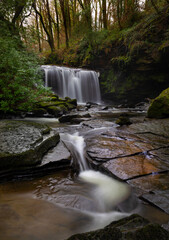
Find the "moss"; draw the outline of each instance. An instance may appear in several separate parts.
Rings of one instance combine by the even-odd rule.
[[[122,117],[118,117],[120,118],[116,120],[116,124],[120,125],[120,126],[124,125],[128,125],[132,124],[129,118],[124,116],[120,116]]]
[[[161,225],[155,224],[148,224],[142,228],[137,230],[133,233],[131,232],[125,235],[126,239],[127,240],[158,240],[165,240],[169,239],[169,233],[160,226]]]
[[[164,118],[169,117],[169,88],[167,88],[167,89],[163,91],[160,95],[153,100],[148,110],[147,115],[150,118]]]
[[[2,170],[6,169],[11,170],[17,169],[21,167],[31,166],[40,163],[41,159],[45,152],[46,152],[52,147],[56,146],[59,140],[59,135],[52,133],[46,137],[45,141],[42,135],[50,133],[50,128],[45,125],[32,122],[12,121],[1,121],[0,125],[0,129],[1,133],[4,137],[3,138],[3,142],[5,145],[1,144],[0,161],[0,169]],[[11,140],[11,135],[14,137],[15,141]],[[21,145],[16,152],[14,149]],[[24,133],[24,143],[22,136]],[[9,151],[6,146],[10,146]]]
[[[42,108],[34,108],[32,111],[35,115],[40,117],[47,113],[46,109]]]
[[[108,229],[103,229],[95,231],[94,231],[87,233],[78,234],[73,236],[67,239],[70,240],[104,240],[102,239],[107,240],[121,240],[122,238],[122,234],[120,230],[116,228],[106,228]]]

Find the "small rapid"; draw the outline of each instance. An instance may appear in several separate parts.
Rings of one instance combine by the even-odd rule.
[[[131,215],[127,212],[117,210],[117,205],[125,201],[130,195],[130,190],[129,186],[125,183],[116,180],[98,171],[95,171],[91,169],[85,157],[85,144],[84,137],[79,135],[79,133],[71,134],[65,133],[67,134],[60,134],[61,139],[71,153],[73,157],[73,164],[79,169],[79,173],[78,178],[80,182],[90,185],[88,192],[88,197],[92,199],[95,204],[95,208],[93,211],[83,210],[88,216],[92,217],[93,221],[92,225],[89,228],[89,230],[94,230],[105,226],[111,222],[118,220],[122,218]]]

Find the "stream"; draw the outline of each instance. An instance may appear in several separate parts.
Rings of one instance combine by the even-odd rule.
[[[137,199],[130,186],[124,182],[111,177],[104,173],[94,169],[85,158],[86,140],[97,135],[104,135],[110,129],[116,129],[116,125],[114,119],[119,110],[114,110],[114,116],[110,115],[110,111],[102,111],[100,107],[95,106],[89,110],[93,119],[98,119],[95,123],[95,127],[91,128],[93,124],[91,119],[90,127],[85,124],[60,124],[57,119],[24,119],[28,121],[42,122],[47,124],[54,129],[60,132],[61,141],[71,153],[73,164],[78,170],[78,174],[71,169],[61,170],[43,177],[30,178],[22,180],[14,181],[0,184],[0,205],[2,213],[0,217],[1,222],[0,229],[0,233],[5,236],[5,240],[34,240],[64,240],[76,233],[80,233],[102,228],[111,222],[122,218],[128,216],[133,213],[137,213],[145,217],[154,222],[162,224],[168,222],[169,218],[167,214],[152,206],[145,204]],[[104,128],[102,125],[104,121]]]

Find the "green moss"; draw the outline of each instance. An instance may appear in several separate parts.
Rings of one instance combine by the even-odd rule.
[[[169,233],[160,226],[161,225],[155,224],[149,224],[138,230],[134,233],[130,232],[129,234],[126,234],[126,240],[131,240],[129,239],[136,240],[165,240],[169,239]]]
[[[131,123],[130,119],[128,117],[122,116],[120,117],[118,117],[120,118],[116,120],[116,124],[121,125],[119,126],[126,125],[130,125]]]
[[[169,117],[169,88],[168,88],[162,92],[158,97],[153,100],[148,110],[147,115],[150,118],[162,118]]]

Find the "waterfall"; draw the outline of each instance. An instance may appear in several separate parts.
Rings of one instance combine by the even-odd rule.
[[[44,65],[40,67],[44,70],[45,74],[45,87],[51,87],[54,92],[62,98],[68,97],[72,98],[76,98],[78,103],[87,103],[85,102],[101,103],[101,99],[99,82],[98,75],[95,71],[84,70],[80,69],[76,69],[64,67],[54,66]]]
[[[65,133],[67,134],[61,133],[63,134],[60,134],[61,139],[65,144],[72,154],[74,160],[76,165],[78,164],[80,170],[79,179],[84,182],[89,184],[94,187],[91,192],[90,194],[93,199],[95,199],[95,201],[98,207],[98,212],[99,212],[103,213],[112,211],[113,208],[118,204],[122,202],[127,198],[128,198],[130,194],[130,190],[128,185],[125,183],[121,182],[109,177],[109,176],[105,175],[100,172],[96,171],[90,169],[88,164],[84,156],[84,152],[85,144],[83,136],[79,136],[78,132],[72,135]],[[117,214],[117,211],[114,211],[115,215],[119,217],[119,215],[122,217],[125,215],[123,214]],[[111,216],[114,216],[113,212]]]

